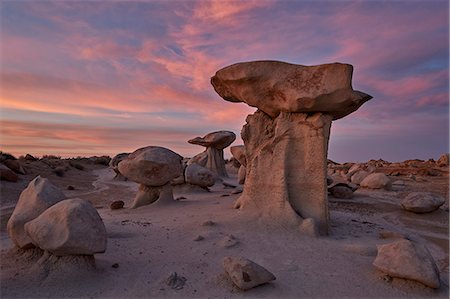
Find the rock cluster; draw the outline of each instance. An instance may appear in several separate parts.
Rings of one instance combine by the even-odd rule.
[[[223,99],[233,102],[244,102],[258,109],[253,115],[249,115],[241,132],[241,136],[244,142],[246,163],[244,192],[235,204],[235,208],[259,210],[262,219],[268,219],[267,223],[276,223],[282,226],[300,226],[303,219],[311,219],[317,226],[320,234],[328,234],[328,219],[326,169],[326,162],[329,134],[332,121],[343,117],[358,109],[363,103],[372,98],[368,94],[352,90],[351,83],[353,66],[337,63],[314,66],[304,66],[275,61],[255,61],[231,65],[220,70],[210,79],[215,90]]]
[[[19,200],[7,225],[9,237],[18,248],[25,249],[37,247],[56,256],[75,255],[91,255],[104,252],[106,248],[107,235],[103,222],[96,210],[88,201],[80,199],[65,199],[63,192],[46,179],[37,176],[21,194]]]

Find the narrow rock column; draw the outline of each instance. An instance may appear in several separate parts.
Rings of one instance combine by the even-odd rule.
[[[318,113],[309,116],[303,113],[281,113],[277,118],[272,119],[259,109],[256,113],[247,117],[247,123],[243,128],[241,134],[245,144],[247,165],[246,179],[243,193],[235,204],[235,208],[245,208],[252,207],[257,208],[263,218],[271,218],[269,222],[275,222],[284,226],[300,225],[303,219],[312,218],[319,229],[320,234],[328,234],[328,217],[326,173],[327,154],[329,134],[332,119],[329,115]]]

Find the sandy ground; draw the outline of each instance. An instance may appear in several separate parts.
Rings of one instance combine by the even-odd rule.
[[[186,198],[166,206],[151,205],[136,209],[109,210],[109,204],[115,200],[123,200],[128,207],[138,186],[134,182],[114,182],[112,169],[98,168],[84,171],[83,183],[72,181],[76,186],[74,191],[64,190],[67,196],[88,199],[95,205],[104,221],[108,234],[108,247],[106,252],[95,256],[96,268],[92,269],[81,261],[76,263],[60,260],[44,266],[36,264],[38,257],[30,253],[19,253],[14,250],[4,228],[0,231],[1,247],[1,298],[55,297],[112,298],[164,297],[199,298],[296,298],[305,297],[328,298],[378,298],[425,297],[448,298],[448,240],[448,212],[443,209],[427,214],[419,215],[403,211],[399,205],[402,192],[437,188],[448,197],[448,177],[429,177],[427,182],[417,183],[401,177],[406,183],[406,189],[399,191],[378,191],[358,190],[353,200],[339,200],[330,197],[330,237],[310,238],[293,231],[269,229],[250,215],[231,208],[239,194],[232,194],[235,189],[216,184],[210,192],[200,191],[176,190],[174,196]],[[442,282],[439,290],[432,290],[418,283],[401,279],[390,279],[373,268],[372,263],[376,255],[376,245],[393,241],[378,238],[381,230],[400,232],[427,244],[439,268]],[[225,256],[244,256],[269,269],[277,278],[274,282],[245,292],[236,289],[223,273],[222,260]],[[187,279],[183,289],[173,290],[164,281],[173,271]],[[236,183],[235,172],[228,181]],[[57,185],[64,186],[69,184],[62,179]],[[193,240],[200,235],[205,239],[198,241]],[[213,221],[214,225],[203,225],[207,221]]]

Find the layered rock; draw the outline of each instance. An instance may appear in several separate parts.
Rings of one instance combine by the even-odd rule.
[[[267,223],[276,223],[282,226],[301,226],[302,219],[308,219],[308,226],[316,225],[320,234],[327,234],[328,227],[327,187],[326,176],[328,140],[332,120],[341,118],[356,110],[372,96],[353,90],[351,86],[352,66],[338,63],[315,66],[304,66],[272,61],[256,61],[236,64],[220,70],[211,79],[211,83],[218,94],[227,101],[236,102],[244,102],[258,109],[253,115],[249,115],[243,128],[241,134],[245,147],[246,169],[244,191],[234,207],[245,209],[249,208],[259,212],[263,219],[268,219]]]
[[[11,239],[16,246],[23,249],[33,247],[31,239],[25,231],[24,226],[26,223],[36,218],[47,209],[57,203],[65,199],[64,193],[58,188],[51,183],[48,179],[39,176],[32,180],[25,190],[21,194],[14,210],[8,222],[7,227],[8,233]]]
[[[155,146],[150,146],[141,148],[132,153],[125,159],[118,164],[119,172],[129,179],[140,184],[138,192],[131,207],[136,208],[143,205],[147,205],[157,201],[164,203],[169,203],[174,202],[172,188],[170,181],[182,175],[183,168],[182,165],[182,156],[166,148]]]
[[[229,146],[236,138],[235,134],[230,131],[218,131],[207,134],[203,137],[198,137],[188,140],[188,143],[202,146],[206,147],[206,163],[201,163],[204,161],[204,154],[194,157],[202,162],[198,164],[207,168],[220,177],[228,177],[226,170],[223,149]]]
[[[96,253],[102,253],[106,250],[107,236],[105,226],[97,211],[90,202],[82,199],[68,199],[57,203],[46,210],[39,216],[33,220],[25,224],[25,230],[32,241],[34,245],[53,254],[58,256],[71,255],[92,255]]]

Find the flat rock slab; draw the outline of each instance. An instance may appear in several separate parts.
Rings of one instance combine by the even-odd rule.
[[[331,114],[334,119],[339,119],[355,111],[365,102],[371,99],[371,96],[361,92],[353,90],[351,86],[353,67],[348,64],[336,63],[313,66],[305,66],[276,61],[253,61],[251,62],[237,63],[219,70],[211,79],[211,83],[218,94],[227,101],[234,102],[246,102],[249,106],[256,107],[273,118],[277,117],[280,112],[298,112],[302,113],[321,112]]]
[[[236,286],[243,290],[247,290],[266,283],[276,279],[276,278],[273,274],[263,267],[245,258],[241,257],[225,257],[223,261],[223,266],[226,272]]]
[[[392,243],[378,246],[378,253],[373,265],[379,270],[393,277],[408,279],[417,281],[432,288],[439,288],[440,284],[439,273],[435,263],[430,253],[424,245],[403,239]]]

